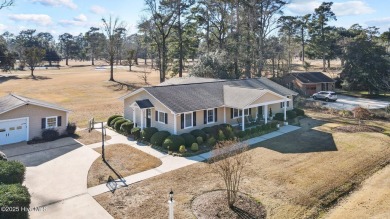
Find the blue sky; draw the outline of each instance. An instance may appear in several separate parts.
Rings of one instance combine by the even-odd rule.
[[[146,14],[144,4],[144,0],[44,0],[15,0],[15,6],[0,10],[0,33],[7,31],[17,34],[22,30],[29,29],[35,29],[39,32],[50,32],[56,37],[65,32],[75,35],[86,32],[92,26],[97,26],[101,25],[101,17],[107,18],[110,14],[126,22],[129,32],[132,33],[136,32],[136,26],[139,21],[141,16]],[[336,13],[337,21],[331,24],[337,26],[342,26],[347,28],[353,24],[358,23],[364,27],[371,26],[375,26],[380,27],[382,32],[390,28],[390,0],[334,0],[334,5],[332,9]],[[291,3],[285,8],[285,15],[302,15],[313,12],[315,8],[321,4],[322,0],[291,0]]]

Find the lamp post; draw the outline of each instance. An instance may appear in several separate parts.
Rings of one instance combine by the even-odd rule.
[[[169,208],[169,219],[174,219],[174,205],[173,194],[174,194],[172,190],[172,188],[169,194],[169,202],[168,200]]]

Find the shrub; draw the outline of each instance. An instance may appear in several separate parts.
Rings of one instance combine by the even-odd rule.
[[[152,127],[147,127],[149,128],[144,128],[141,132],[141,136],[142,140],[149,142],[150,142],[150,139],[153,135],[154,134],[159,131],[157,130],[159,129]]]
[[[226,139],[230,140],[234,139],[235,135],[232,127],[226,127],[225,132],[224,131]]]
[[[28,189],[20,184],[12,184],[8,185],[0,184],[0,206],[3,207],[7,206],[12,207],[19,207],[19,210],[23,207],[29,208],[31,200],[30,199],[31,197],[28,191]],[[24,211],[20,210],[15,212],[9,211],[0,211],[0,218],[15,218],[17,219],[28,218],[28,211]]]
[[[135,127],[131,129],[131,133],[136,141],[138,139],[140,138],[140,134],[141,130],[139,127]]]
[[[120,130],[122,132],[126,135],[130,135],[131,133],[132,128],[133,130],[134,124],[132,121],[127,121],[121,125]]]
[[[238,138],[242,138],[246,135],[245,132],[246,131],[238,131],[236,134],[236,135]]]
[[[304,110],[298,108],[294,108],[293,110],[296,114],[298,116],[304,116],[305,115]]]
[[[178,135],[171,135],[167,137],[166,137],[162,144],[163,147],[171,151],[178,151],[180,146],[183,145],[184,147],[185,142],[184,138]]]
[[[183,145],[182,144],[179,148],[179,152],[181,153],[185,153],[187,151],[185,146]]]
[[[284,121],[284,113],[276,113],[273,119],[280,121]]]
[[[150,139],[150,143],[153,145],[159,146],[163,146],[162,145],[165,139],[169,136],[170,136],[170,133],[167,131],[159,131],[155,133],[154,133]]]
[[[192,144],[196,142],[196,140],[194,136],[188,133],[184,133],[180,135],[180,136],[184,138],[185,142],[185,146],[189,148],[189,146],[190,148]]]
[[[0,161],[7,161],[8,160],[6,155],[2,152],[0,150]]]
[[[197,143],[193,143],[191,146],[191,151],[195,151],[194,152],[199,150],[199,147]]]
[[[216,140],[214,137],[210,137],[207,141],[207,145],[211,147],[215,146],[217,141]]]
[[[225,134],[224,134],[222,130],[219,130],[218,133],[218,141],[222,141],[226,140]]]
[[[343,117],[348,117],[353,115],[351,111],[345,110],[341,110],[340,112],[339,110],[339,115]]]
[[[114,127],[114,126],[116,122],[117,121],[123,119],[125,119],[121,116],[119,117],[117,117],[112,120],[111,121],[109,125],[110,127]]]
[[[197,129],[190,132],[190,135],[191,133],[194,137],[199,138],[197,137],[202,137],[202,140],[205,141],[206,141],[207,137],[205,132],[202,130]]]
[[[77,128],[76,124],[74,123],[68,123],[66,130],[68,135],[74,135]]]
[[[251,134],[251,130],[249,129],[247,129],[243,132],[245,132],[245,136],[250,136]]]
[[[206,135],[213,136],[214,134],[214,129],[211,127],[206,127],[201,129]]]
[[[111,116],[107,119],[107,125],[111,126],[110,125],[112,120],[119,117],[124,117],[120,115],[113,115]]]
[[[0,183],[9,184],[19,183],[21,184],[23,183],[26,169],[24,165],[21,163],[17,161],[0,161]]]
[[[59,132],[55,129],[46,129],[42,131],[42,139],[45,141],[53,141],[59,138]]]
[[[128,121],[129,120],[127,120],[123,118],[118,120],[117,120],[114,125],[113,128],[118,132],[120,132],[120,128],[122,124]]]
[[[295,111],[291,110],[290,110],[286,112],[287,118],[290,119],[294,119],[297,115]]]
[[[198,145],[202,145],[203,143],[204,142],[202,137],[200,136],[196,138],[196,141]]]

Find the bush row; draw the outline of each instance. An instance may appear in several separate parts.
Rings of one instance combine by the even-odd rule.
[[[24,165],[21,163],[17,161],[10,161],[0,160],[0,183],[9,184],[20,183],[21,185],[24,180],[25,173],[26,169]]]
[[[293,110],[286,111],[287,120],[288,119],[293,119],[297,117],[298,116],[304,116],[304,112],[303,110],[298,108],[294,108]],[[280,121],[284,121],[284,113],[276,113],[274,117],[275,120]]]
[[[134,124],[133,121],[125,119],[123,116],[119,115],[112,115],[114,116],[110,116],[107,120],[107,125],[114,129],[118,132],[127,135],[131,135],[132,133],[132,129],[134,128]]]

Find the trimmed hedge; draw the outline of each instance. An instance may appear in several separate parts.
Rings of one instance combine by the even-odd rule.
[[[18,161],[0,161],[0,184],[4,183],[5,184],[13,184],[18,183],[22,184],[23,183],[26,169],[24,165]]]
[[[131,133],[136,141],[138,139],[140,138],[141,129],[139,127],[135,127],[131,129]]]
[[[202,137],[200,136],[196,138],[196,141],[198,145],[202,145],[203,143],[204,142]]]
[[[291,110],[289,111],[287,111],[286,114],[288,119],[295,119],[293,118],[297,117],[297,115],[295,111]]]
[[[305,115],[304,110],[298,108],[294,108],[293,111],[295,111],[296,115],[299,116],[304,116]]]
[[[203,141],[206,141],[207,137],[205,132],[203,130],[197,129],[190,132],[190,135],[191,133],[194,137],[198,138],[196,137],[202,137]]]
[[[185,144],[185,139],[182,137],[178,135],[171,135],[167,137],[166,138],[163,142],[162,146],[167,149],[169,148],[170,151],[178,151],[180,146]]]
[[[233,140],[235,137],[235,135],[232,127],[226,127],[224,132],[225,134],[226,139],[231,140]]]
[[[190,148],[192,144],[197,142],[195,137],[192,135],[188,133],[184,133],[180,135],[180,136],[184,138],[185,142],[185,146],[189,148],[189,146]]]
[[[179,148],[179,152],[181,153],[185,153],[187,151],[185,146],[183,145],[182,144]]]
[[[123,118],[124,119],[120,119],[116,121],[113,127],[117,132],[120,132],[120,128],[122,124],[128,121],[129,120],[127,120]]]
[[[121,116],[119,117],[117,117],[111,120],[111,123],[110,121],[109,126],[113,128],[116,122],[117,121],[125,118]]]
[[[284,121],[284,113],[276,113],[273,119],[276,120],[280,121]]]
[[[59,138],[59,134],[58,130],[54,129],[46,129],[42,131],[42,139],[45,141],[53,141]]]
[[[214,137],[210,137],[207,141],[207,145],[211,147],[215,146],[217,142],[215,138]]]
[[[150,143],[153,145],[159,146],[163,146],[162,145],[165,139],[171,135],[168,131],[159,131],[155,133],[154,133],[150,139]]]
[[[132,128],[133,130],[134,124],[133,122],[128,120],[129,121],[127,121],[121,125],[120,130],[122,132],[126,135],[130,135],[131,133]]]
[[[74,135],[77,128],[76,124],[74,123],[68,123],[66,130],[68,135]]]
[[[144,128],[141,132],[141,136],[142,140],[149,142],[150,142],[150,140],[153,135],[154,134],[159,131],[157,130],[159,129],[152,127],[147,127],[149,128]]]
[[[221,130],[219,130],[218,133],[218,141],[222,141],[226,140],[226,138],[224,132]]]
[[[112,120],[119,117],[124,117],[120,115],[114,115],[110,116],[107,120],[107,125],[110,126]]]
[[[190,149],[192,149],[190,150],[195,152],[199,150],[199,147],[197,143],[194,143],[192,144]]]
[[[28,211],[22,211],[21,208],[24,207],[29,208],[30,204],[30,199],[31,197],[28,191],[28,189],[20,184],[9,184],[11,185],[0,184],[0,207],[18,207],[20,211],[1,211],[0,209],[0,218],[8,218],[21,219],[28,218]]]

